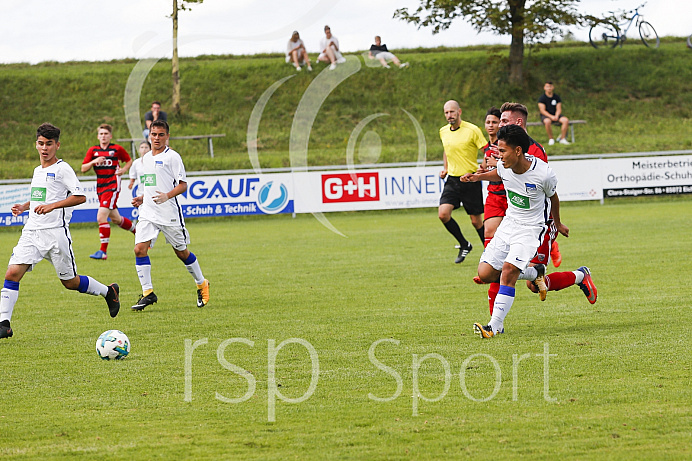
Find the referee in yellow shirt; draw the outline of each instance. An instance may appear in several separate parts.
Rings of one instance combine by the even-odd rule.
[[[472,248],[472,244],[465,239],[458,224],[451,216],[453,210],[462,205],[468,215],[482,242],[484,241],[484,228],[482,216],[484,208],[481,183],[462,183],[459,178],[465,174],[475,172],[478,168],[478,151],[484,147],[487,143],[480,129],[471,123],[461,120],[461,109],[458,102],[454,100],[448,100],[444,105],[444,111],[445,117],[449,124],[443,127],[439,131],[444,150],[443,155],[444,167],[440,174],[441,179],[447,178],[440,200],[438,215],[445,227],[458,241],[459,253],[454,263],[462,263]]]

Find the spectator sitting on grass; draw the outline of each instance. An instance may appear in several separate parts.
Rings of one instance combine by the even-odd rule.
[[[381,43],[381,36],[375,36],[375,44],[371,45],[368,55],[369,59],[377,59],[381,63],[384,68],[390,68],[387,62],[392,62],[401,69],[409,66],[408,62],[402,64],[399,59],[392,53],[388,50],[386,45]]]
[[[291,39],[288,40],[286,56],[286,62],[294,65],[297,71],[301,71],[301,65],[307,65],[307,70],[312,71],[311,63],[303,41],[300,38],[298,31],[293,31]]]

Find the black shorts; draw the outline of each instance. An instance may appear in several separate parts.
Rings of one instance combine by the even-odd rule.
[[[481,215],[484,211],[482,190],[482,186],[481,182],[461,182],[459,177],[455,176],[448,176],[440,199],[440,205],[445,204],[450,204],[454,206],[454,209],[459,208],[462,204],[468,215]]]
[[[541,122],[544,122],[544,120],[549,117],[547,117],[541,114],[540,116],[541,118]],[[558,122],[551,122],[554,123],[558,123],[561,118],[566,116],[562,115],[564,114],[560,114],[558,118]]]

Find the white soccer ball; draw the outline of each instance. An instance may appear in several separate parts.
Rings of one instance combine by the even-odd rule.
[[[122,331],[116,330],[108,330],[100,335],[96,342],[96,351],[100,358],[104,360],[117,360],[125,358],[129,354],[131,346],[128,337]]]

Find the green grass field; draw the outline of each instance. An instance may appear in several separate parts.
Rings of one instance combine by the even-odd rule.
[[[572,235],[561,239],[564,271],[588,264],[599,290],[599,301],[592,307],[577,287],[550,293],[544,303],[522,286],[506,323],[507,334],[487,341],[472,334],[472,322],[488,320],[486,290],[471,281],[481,251],[473,250],[466,263],[455,265],[453,242],[432,210],[347,213],[327,216],[348,238],[336,236],[310,216],[190,221],[191,247],[212,285],[212,301],[203,309],[195,308],[195,286],[189,274],[162,240],[151,253],[157,304],[138,314],[129,310],[139,294],[130,234],[115,228],[107,262],[88,259],[98,243],[96,224],[72,227],[79,272],[120,284],[123,309],[117,319],[109,319],[104,300],[63,289],[47,261],[25,276],[12,321],[15,337],[0,341],[0,456],[4,459],[456,459],[688,459],[692,456],[691,289],[686,269],[692,244],[692,200],[685,198],[564,204],[562,216]],[[100,361],[93,348],[98,334],[113,327],[125,331],[133,343],[130,356],[119,362]],[[313,366],[307,345],[313,348],[320,367],[314,392],[300,404],[271,399],[275,388],[267,383],[272,362],[275,367],[276,390],[287,398],[300,399],[310,388]],[[19,235],[18,229],[0,230],[0,253],[7,259]],[[471,232],[467,218],[458,215],[463,231]],[[278,351],[279,344],[293,337],[305,344],[289,343]],[[192,354],[185,347],[200,341]],[[227,342],[240,337],[247,343]]]

